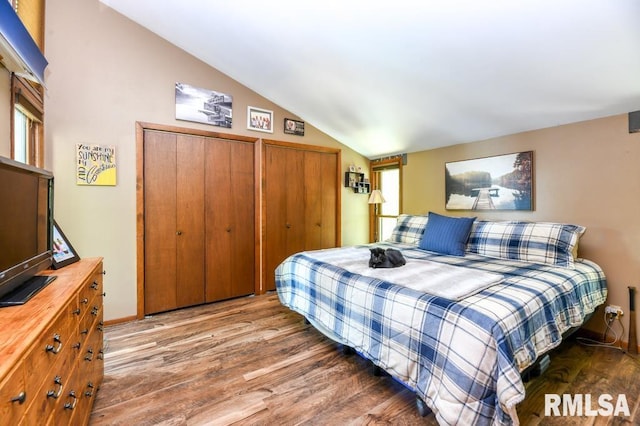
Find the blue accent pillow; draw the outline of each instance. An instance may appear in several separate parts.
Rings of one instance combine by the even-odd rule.
[[[475,218],[451,217],[440,215],[429,211],[428,219],[425,230],[418,248],[443,254],[459,256],[464,256],[466,248],[466,244]]]

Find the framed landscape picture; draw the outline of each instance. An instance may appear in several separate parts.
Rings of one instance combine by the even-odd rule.
[[[445,206],[447,210],[533,210],[533,151],[521,152],[468,160],[445,163]]]

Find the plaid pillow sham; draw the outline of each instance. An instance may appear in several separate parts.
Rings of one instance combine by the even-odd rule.
[[[573,251],[586,228],[582,226],[547,222],[533,222],[511,221],[500,222],[484,221],[476,221],[472,228],[467,247],[467,252],[479,254],[483,256],[559,266],[573,269],[575,260]]]
[[[414,244],[418,245],[422,238],[423,233],[426,227],[428,217],[426,216],[404,214],[400,214],[397,219],[397,223],[391,235],[387,241],[390,242]]]

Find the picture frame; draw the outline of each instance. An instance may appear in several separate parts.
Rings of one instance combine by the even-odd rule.
[[[304,136],[304,122],[302,121],[292,119],[288,118],[284,118],[284,134],[290,134],[300,136]]]
[[[533,150],[445,163],[445,210],[471,210],[475,211],[504,210],[533,210],[534,171]]]
[[[175,95],[176,119],[227,128],[232,128],[233,104],[233,97],[229,94],[209,89],[192,86],[184,83],[177,82],[175,85]]]
[[[52,257],[53,261],[52,266],[53,269],[58,269],[81,260],[80,258],[75,250],[55,220],[54,221],[53,228]]]
[[[273,111],[268,110],[255,107],[251,106],[248,106],[247,117],[247,129],[262,132],[273,133]]]

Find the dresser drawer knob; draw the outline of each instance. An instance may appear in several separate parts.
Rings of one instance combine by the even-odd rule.
[[[68,395],[71,398],[73,398],[73,401],[70,403],[68,402],[64,404],[64,409],[67,409],[72,410],[76,407],[78,399],[74,391],[70,391]]]
[[[93,392],[94,386],[92,382],[88,382],[87,385],[87,389],[85,392],[85,396],[89,397],[93,396]]]
[[[10,399],[12,403],[18,402],[20,405],[23,404],[26,400],[26,393],[23,391],[16,396]]]
[[[61,377],[57,375],[54,379],[54,384],[58,386],[58,387],[57,391],[51,390],[50,389],[47,393],[47,397],[57,399],[61,394],[63,390],[63,385],[61,381]]]
[[[95,281],[91,284],[90,288],[94,290],[97,290],[99,286],[99,283],[96,281]]]
[[[87,351],[87,354],[84,359],[85,361],[89,361],[89,362],[93,360],[93,355],[94,353],[92,349],[90,347]]]
[[[62,343],[60,339],[60,335],[56,334],[55,333],[53,337],[54,343],[57,343],[57,348],[52,345],[46,345],[45,350],[47,352],[51,352],[54,354],[58,354],[62,349],[63,344]]]
[[[81,311],[79,308],[76,309],[71,312],[75,315],[80,315]]]
[[[87,298],[83,298],[81,301],[82,304],[88,304],[88,302],[89,302]]]

